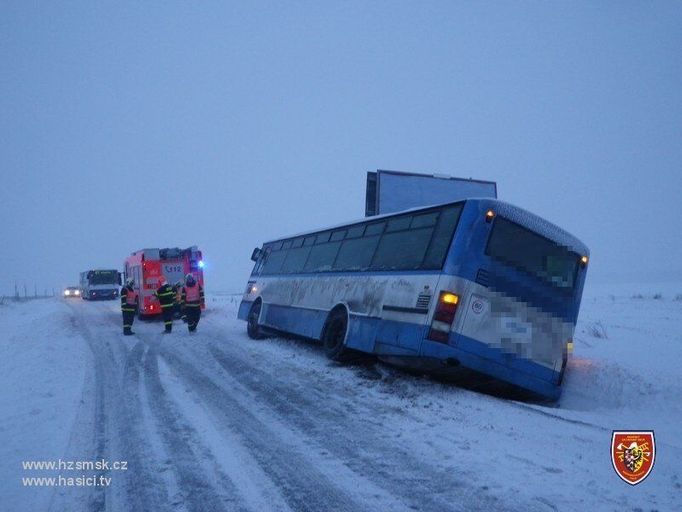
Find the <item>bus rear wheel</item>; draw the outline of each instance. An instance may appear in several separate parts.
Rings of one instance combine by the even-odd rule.
[[[345,345],[346,336],[348,324],[348,315],[344,309],[340,308],[333,311],[328,318],[324,328],[322,340],[326,356],[332,360],[341,362],[346,361],[349,357],[350,351]]]
[[[252,339],[263,339],[265,336],[263,329],[258,322],[261,310],[262,302],[258,299],[251,307],[248,315],[247,322],[247,332],[248,336]]]

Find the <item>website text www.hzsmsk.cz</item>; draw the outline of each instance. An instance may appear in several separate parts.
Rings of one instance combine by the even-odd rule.
[[[49,486],[54,487],[106,487],[111,485],[112,478],[105,475],[109,471],[126,471],[128,467],[128,461],[110,461],[103,459],[92,461],[79,461],[58,459],[43,461],[22,461],[23,471],[60,471],[56,476],[22,476],[22,486],[33,487]],[[61,472],[80,472],[81,474],[65,474]],[[93,475],[84,473],[88,471],[97,472]]]

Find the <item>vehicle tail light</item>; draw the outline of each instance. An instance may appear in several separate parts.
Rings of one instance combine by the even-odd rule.
[[[447,343],[449,338],[449,333],[454,320],[459,302],[459,296],[453,293],[443,290],[440,294],[429,332],[428,338],[432,340]]]

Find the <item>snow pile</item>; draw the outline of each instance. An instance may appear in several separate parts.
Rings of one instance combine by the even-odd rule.
[[[23,488],[21,478],[46,476],[44,471],[22,469],[24,461],[41,461],[61,458],[68,444],[81,400],[82,389],[88,363],[87,347],[83,342],[63,300],[42,299],[19,303],[7,302],[0,308],[0,323],[3,327],[3,334],[0,338],[0,410],[0,494],[4,510],[46,510],[50,501],[53,488]]]

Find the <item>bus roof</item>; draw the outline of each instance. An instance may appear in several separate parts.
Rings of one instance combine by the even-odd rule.
[[[285,240],[364,223],[368,223],[405,214],[412,213],[464,203],[478,203],[482,209],[491,208],[497,213],[512,221],[522,225],[543,236],[569,248],[580,255],[589,256],[589,250],[585,244],[576,237],[561,228],[541,217],[522,208],[498,199],[485,198],[470,198],[458,201],[417,207],[397,212],[368,217],[334,225],[310,230],[287,236],[266,241],[263,245]]]

